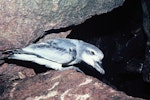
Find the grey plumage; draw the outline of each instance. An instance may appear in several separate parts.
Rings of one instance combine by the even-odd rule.
[[[100,50],[95,46],[93,45],[80,40],[70,39],[66,39],[60,38],[58,39],[51,39],[45,42],[34,44],[32,44],[26,47],[21,49],[11,50],[8,51],[9,55],[8,55],[7,59],[15,59],[19,60],[30,61],[35,62],[39,64],[44,65],[47,67],[52,68],[56,70],[63,70],[71,68],[74,68],[80,70],[77,68],[69,65],[71,65],[76,64],[81,62],[82,61],[83,61],[93,67],[102,74],[106,73],[105,72],[102,67],[101,64],[102,63],[101,60],[103,59],[104,55],[101,50]],[[65,65],[69,67],[62,67],[62,65]]]

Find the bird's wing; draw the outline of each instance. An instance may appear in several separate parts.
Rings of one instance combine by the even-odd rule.
[[[22,49],[25,52],[41,57],[46,59],[49,60],[59,63],[63,64],[67,64],[70,63],[76,59],[76,44],[73,43],[69,40],[53,39],[51,40],[49,40],[49,41],[37,44],[32,44]]]

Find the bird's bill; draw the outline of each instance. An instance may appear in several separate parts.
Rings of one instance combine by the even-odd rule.
[[[102,74],[105,74],[105,70],[103,69],[101,63],[99,62],[95,62],[95,66],[94,66],[96,70]]]

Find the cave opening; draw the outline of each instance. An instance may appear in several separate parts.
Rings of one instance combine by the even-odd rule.
[[[105,14],[99,15],[94,16],[83,23],[79,25],[72,28],[71,34],[69,34],[68,38],[79,39],[80,39],[95,45],[100,48],[103,52],[105,56],[103,60],[103,66],[106,72],[107,73],[103,76],[96,72],[91,73],[91,70],[89,73],[87,69],[81,67],[82,70],[87,74],[98,78],[111,86],[116,89],[124,92],[129,95],[136,97],[140,97],[146,99],[150,99],[150,83],[145,82],[142,77],[141,70],[145,57],[145,53],[147,37],[143,30],[142,21],[143,23],[142,14],[142,9],[140,0],[126,0],[124,4],[120,7],[115,9],[112,11]]]

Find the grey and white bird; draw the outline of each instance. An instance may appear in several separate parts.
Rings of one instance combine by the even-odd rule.
[[[79,63],[82,61],[86,63],[94,68],[103,75],[105,72],[101,65],[102,64],[102,60],[104,56],[104,55],[100,49],[93,45],[85,42],[81,40],[69,39],[57,38],[59,39],[50,39],[44,42],[34,44],[30,44],[29,46],[19,49],[5,51],[8,53],[7,59],[13,59],[27,61],[31,61],[41,65],[45,65],[46,67],[51,68],[55,70],[62,70],[71,69],[73,68],[78,69],[78,68],[74,66],[70,66]],[[63,65],[67,66],[69,67],[63,67]]]

